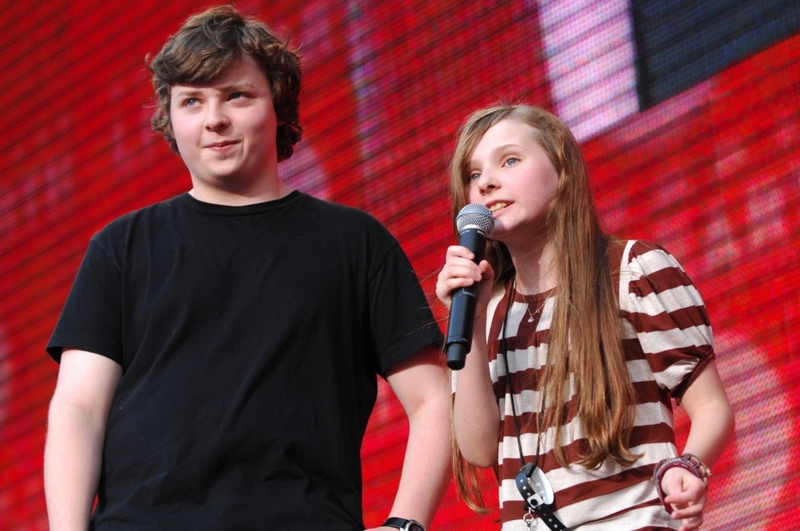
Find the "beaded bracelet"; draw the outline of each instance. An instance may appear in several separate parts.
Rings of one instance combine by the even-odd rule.
[[[665,496],[661,486],[661,481],[667,470],[677,467],[684,468],[699,478],[703,480],[704,484],[708,487],[708,479],[712,474],[709,468],[704,464],[700,458],[692,454],[686,453],[681,456],[663,460],[655,467],[653,478],[656,484],[659,500],[668,512],[672,511],[664,501]]]

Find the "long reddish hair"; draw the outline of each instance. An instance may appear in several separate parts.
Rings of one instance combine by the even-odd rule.
[[[561,427],[568,420],[567,403],[563,400],[572,376],[575,386],[577,413],[586,434],[585,449],[577,464],[596,469],[609,457],[624,465],[630,466],[637,458],[628,448],[635,404],[635,392],[626,367],[619,324],[619,309],[608,259],[609,247],[619,242],[604,232],[593,203],[586,165],[578,144],[568,127],[558,118],[542,108],[523,105],[500,105],[476,111],[462,125],[451,165],[451,193],[453,218],[467,202],[469,162],[474,149],[487,130],[503,119],[531,126],[534,138],[546,152],[558,175],[558,188],[546,214],[545,233],[554,250],[557,279],[554,314],[550,331],[548,361],[540,380],[547,406],[544,419],[545,426],[555,426],[554,456],[561,466],[570,466],[563,444]],[[503,286],[517,274],[505,244],[489,239],[486,255],[495,273],[496,289]],[[459,485],[470,491],[468,478]]]

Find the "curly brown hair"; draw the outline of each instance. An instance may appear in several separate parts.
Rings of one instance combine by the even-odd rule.
[[[258,20],[245,18],[232,6],[218,6],[190,17],[176,33],[170,37],[158,54],[153,59],[148,55],[146,65],[152,75],[152,81],[157,99],[156,108],[151,120],[154,131],[162,134],[173,151],[178,152],[170,116],[171,87],[177,84],[201,84],[211,81],[220,75],[230,66],[246,56],[252,57],[264,72],[271,89],[273,106],[280,125],[277,130],[277,146],[278,162],[287,159],[293,154],[293,147],[301,138],[302,128],[299,124],[299,97],[301,90],[300,54],[289,47],[288,40],[281,40],[265,25]]]

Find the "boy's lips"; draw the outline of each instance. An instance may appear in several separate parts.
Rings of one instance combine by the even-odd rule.
[[[207,148],[214,149],[221,149],[229,146],[238,143],[237,141],[229,140],[225,141],[222,141],[209,144],[208,143],[205,147]]]

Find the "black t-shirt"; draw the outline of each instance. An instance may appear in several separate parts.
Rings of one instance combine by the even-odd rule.
[[[376,374],[442,338],[416,277],[398,243],[379,222],[363,212],[294,192],[281,200],[236,208],[202,203],[185,194],[129,214],[109,224],[92,239],[47,350],[58,361],[63,348],[77,348],[109,357],[124,368],[108,421],[97,507],[92,519],[92,529],[362,529],[360,445],[377,394]]]

